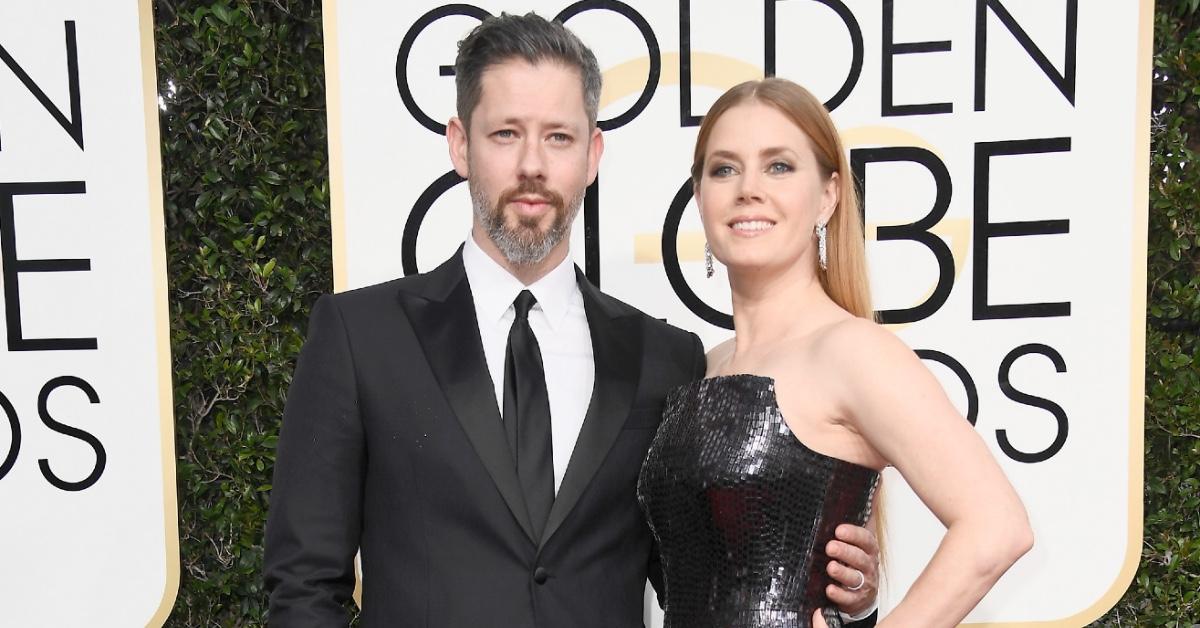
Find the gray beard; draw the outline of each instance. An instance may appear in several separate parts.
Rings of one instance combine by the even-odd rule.
[[[563,239],[568,233],[582,203],[584,192],[582,191],[573,198],[568,199],[562,212],[556,211],[554,221],[546,232],[538,232],[536,225],[519,224],[515,229],[506,225],[505,217],[500,209],[491,205],[484,192],[476,187],[473,181],[468,180],[474,213],[480,224],[506,260],[515,266],[530,266],[541,262]]]

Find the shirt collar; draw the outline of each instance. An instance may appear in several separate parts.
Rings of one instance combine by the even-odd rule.
[[[463,264],[479,316],[481,324],[496,324],[508,313],[517,295],[526,288],[532,292],[537,302],[535,309],[541,309],[551,331],[558,329],[567,315],[572,300],[582,298],[576,280],[572,258],[569,252],[562,262],[541,278],[527,286],[484,252],[475,241],[473,234],[468,234],[463,249]]]

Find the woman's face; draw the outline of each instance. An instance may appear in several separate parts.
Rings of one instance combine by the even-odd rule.
[[[715,124],[705,148],[704,165],[697,198],[707,239],[715,257],[732,270],[780,269],[794,267],[814,269],[816,261],[814,227],[817,222],[827,222],[837,203],[837,175],[824,177],[805,133],[774,107],[749,100],[726,111]]]

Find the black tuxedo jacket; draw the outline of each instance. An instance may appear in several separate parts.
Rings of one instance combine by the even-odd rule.
[[[313,311],[308,335],[288,397],[279,443],[265,544],[265,577],[270,596],[269,622],[275,626],[338,626],[349,622],[343,606],[354,586],[353,557],[361,546],[363,572],[362,625],[445,628],[629,628],[642,626],[643,593],[647,577],[658,580],[651,535],[636,499],[636,478],[660,419],[664,396],[670,389],[704,375],[704,351],[699,339],[599,292],[577,272],[593,343],[595,366],[594,394],[541,539],[533,536],[481,346],[475,311],[460,252],[432,272],[319,299]]]

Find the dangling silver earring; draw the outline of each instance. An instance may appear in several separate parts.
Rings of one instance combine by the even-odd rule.
[[[827,226],[823,223],[816,224],[816,233],[818,244],[818,258],[819,266],[822,271],[826,271],[828,267],[827,248]]]
[[[710,278],[715,274],[714,265],[714,259],[709,245],[706,241],[704,248],[706,278]]]

